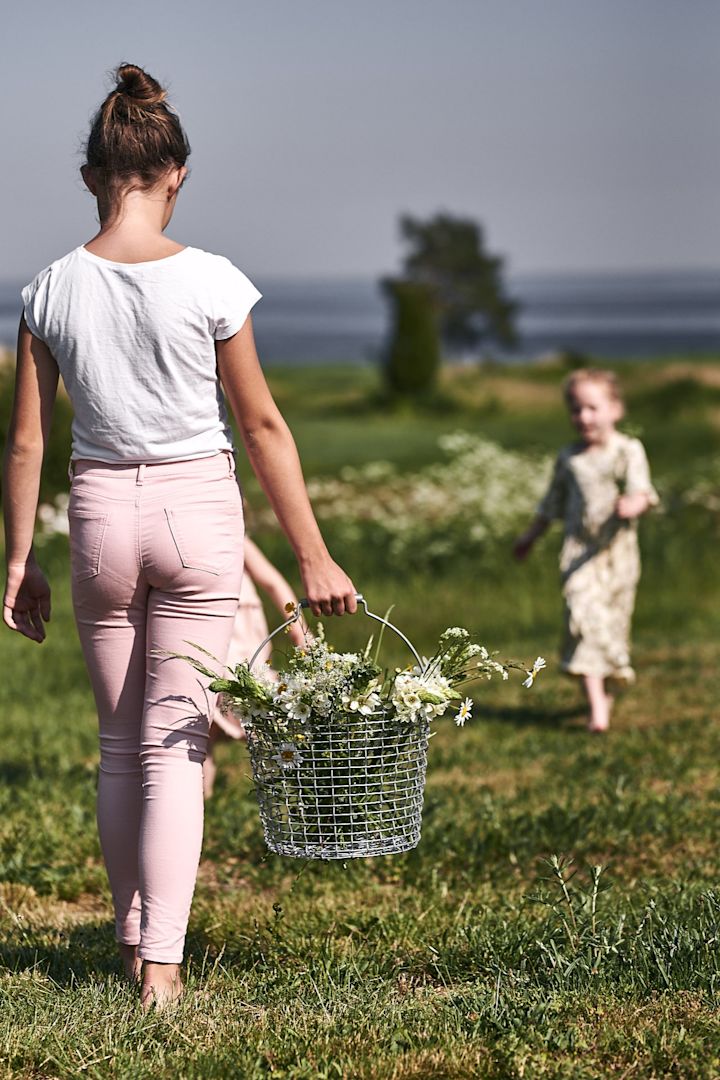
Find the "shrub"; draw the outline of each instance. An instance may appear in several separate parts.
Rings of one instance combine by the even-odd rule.
[[[384,289],[393,307],[391,338],[386,357],[385,374],[387,384],[391,391],[400,394],[417,394],[433,389],[440,363],[440,351],[437,325],[430,289],[423,284],[398,280],[385,280]]]

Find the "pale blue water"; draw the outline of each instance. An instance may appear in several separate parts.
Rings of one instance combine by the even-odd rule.
[[[571,349],[609,358],[720,353],[720,271],[712,271],[627,274],[519,275],[510,280],[510,290],[522,305],[519,321],[521,340],[517,350],[504,359],[533,358],[552,350]],[[287,280],[257,279],[264,296],[254,311],[254,324],[260,354],[264,362],[293,364],[373,361],[380,354],[387,331],[387,308],[375,281],[369,279]],[[17,285],[0,284],[0,343],[13,346],[20,309]]]

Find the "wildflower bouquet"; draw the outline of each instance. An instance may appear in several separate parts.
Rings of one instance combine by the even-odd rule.
[[[212,677],[209,689],[220,693],[245,726],[266,839],[271,849],[285,854],[324,858],[342,858],[407,850],[419,841],[427,746],[431,725],[453,707],[457,726],[464,726],[472,711],[472,700],[460,690],[473,682],[497,677],[507,680],[510,668],[522,665],[498,661],[485,647],[472,642],[466,629],[454,626],[443,633],[433,656],[403,670],[383,671],[371,654],[372,638],[363,652],[338,653],[328,645],[320,625],[315,640],[292,650],[281,677],[264,665],[252,670],[248,663],[239,663],[222,679],[193,658],[186,657],[200,671]],[[539,657],[526,679],[528,686],[545,662]]]

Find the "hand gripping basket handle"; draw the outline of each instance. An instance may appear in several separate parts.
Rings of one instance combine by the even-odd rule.
[[[386,626],[391,630],[402,640],[412,653],[421,671],[424,669],[424,665],[416,649],[405,635],[395,626],[386,619],[370,611],[363,594],[356,594],[355,599],[363,608],[368,617]],[[250,661],[248,666],[251,670],[255,662],[267,644],[278,634],[297,621],[300,617],[302,609],[307,608],[311,605],[307,599],[301,599],[296,606],[292,615],[268,635],[257,648]]]

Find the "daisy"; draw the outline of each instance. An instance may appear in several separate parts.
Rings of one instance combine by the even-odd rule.
[[[455,717],[456,726],[460,727],[464,727],[466,721],[471,718],[473,702],[471,698],[467,697],[462,703]]]
[[[272,760],[276,762],[283,770],[287,770],[297,768],[302,762],[302,757],[296,745],[292,743],[282,743],[277,754],[272,756]]]
[[[547,666],[544,657],[537,657],[530,671],[527,671],[527,678],[523,681],[522,685],[529,689],[533,684],[538,673]]]

